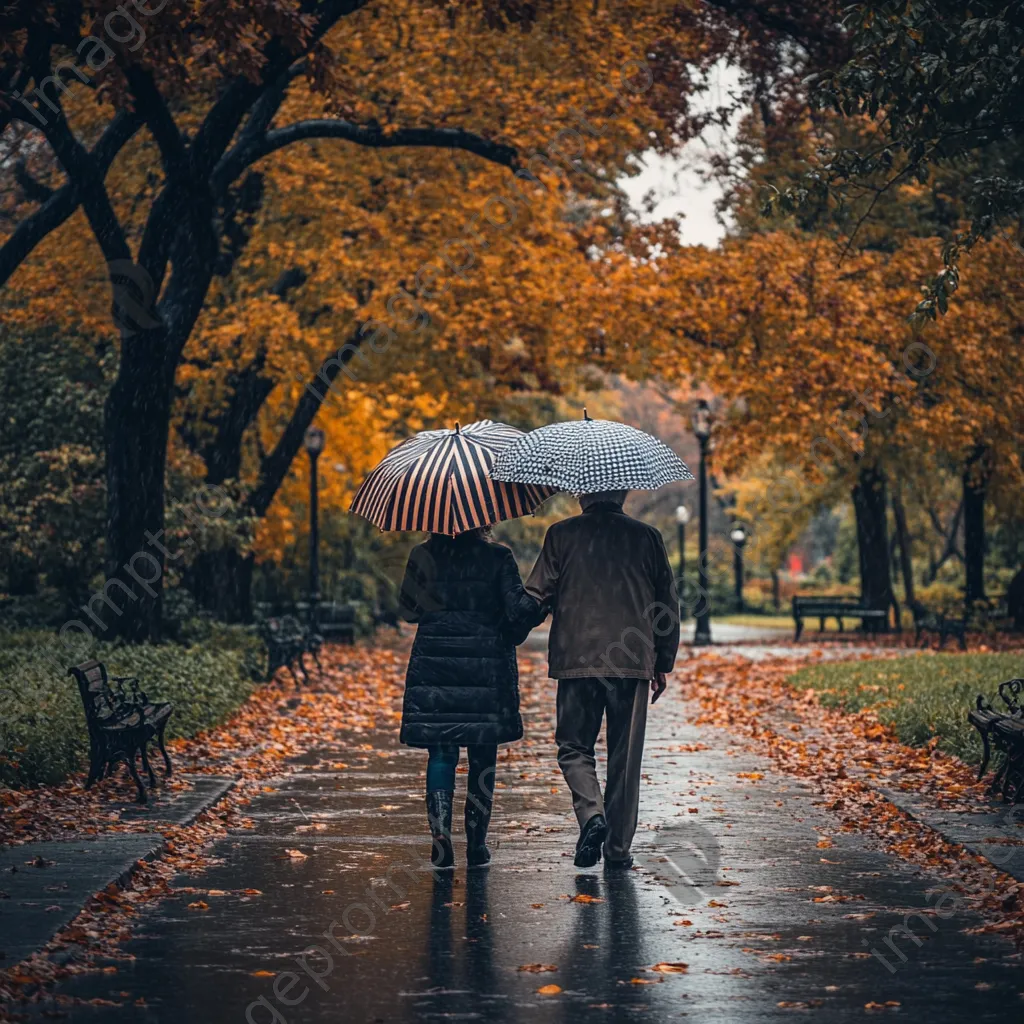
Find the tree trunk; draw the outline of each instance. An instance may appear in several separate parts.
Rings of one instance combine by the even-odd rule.
[[[936,511],[932,508],[928,507],[928,513],[934,527],[943,539],[943,549],[937,561],[933,560],[930,566],[927,580],[929,584],[935,581],[940,570],[947,560],[952,557],[964,559],[956,545],[962,518],[964,503],[962,498],[947,530],[943,527]]]
[[[976,602],[985,599],[984,574],[985,538],[984,507],[987,483],[983,462],[985,455],[983,448],[973,454],[965,469],[963,477],[964,513],[964,555],[966,575],[965,602],[968,609]]]
[[[771,572],[772,596],[773,609],[777,612],[781,609],[779,569],[773,569]]]
[[[259,410],[273,388],[273,382],[261,375],[264,359],[261,353],[254,362],[231,381],[233,389],[226,411],[206,421],[216,426],[216,434],[209,443],[198,444],[186,428],[182,435],[188,445],[202,457],[206,468],[206,484],[220,486],[240,477],[245,431],[254,423]],[[200,606],[219,620],[232,623],[248,623],[252,621],[251,588],[255,557],[231,547],[200,552],[186,574],[185,583]]]
[[[251,590],[254,568],[254,557],[252,553],[244,554],[233,548],[222,548],[201,553],[188,572],[187,583],[197,602],[219,620],[232,623],[248,623],[252,621],[252,609]]]
[[[172,394],[163,367],[161,338],[151,348],[144,343],[123,341],[120,370],[105,404],[105,431],[107,498],[107,577],[104,602],[93,604],[87,625],[100,637],[118,636],[133,643],[159,640],[162,585],[166,560],[163,550],[165,471]]]
[[[859,559],[861,574],[861,600],[864,607],[889,612],[894,597],[891,584],[886,514],[885,475],[878,468],[862,468],[852,494],[856,517]],[[888,617],[884,620],[866,623],[870,631],[888,632]]]
[[[909,607],[916,601],[913,576],[912,557],[909,532],[907,525],[905,508],[903,504],[900,485],[898,481],[893,484],[891,497],[894,519],[900,554],[900,563],[903,581],[905,604]]]

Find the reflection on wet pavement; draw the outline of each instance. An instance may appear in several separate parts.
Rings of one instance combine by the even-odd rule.
[[[690,711],[676,693],[652,714],[636,852],[640,870],[620,874],[578,873],[571,861],[576,826],[552,755],[550,710],[528,716],[528,743],[502,749],[490,869],[468,872],[461,866],[437,877],[422,864],[428,854],[421,787],[424,753],[398,747],[390,733],[361,737],[361,745],[330,745],[313,752],[248,808],[255,828],[237,831],[215,849],[219,861],[202,875],[177,881],[221,893],[204,895],[209,910],[189,910],[190,893],[142,912],[117,975],[90,974],[68,980],[59,993],[121,1005],[65,1007],[72,1020],[241,1022],[585,1021],[666,1020],[702,1015],[733,1022],[792,1019],[862,1020],[870,1002],[884,1015],[918,1014],[941,1020],[1006,1021],[1020,1005],[1021,965],[1002,939],[964,934],[971,917],[905,916],[934,907],[941,882],[897,862],[857,833],[845,834],[805,784],[767,770],[729,748],[723,732],[689,726]]]

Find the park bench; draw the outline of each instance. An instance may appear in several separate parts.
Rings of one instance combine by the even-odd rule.
[[[962,651],[967,649],[966,637],[967,623],[967,616],[953,617],[929,609],[918,601],[910,602],[915,628],[915,646],[919,643],[924,634],[933,633],[939,636],[939,650],[943,647],[947,638],[956,637]]]
[[[257,630],[267,649],[268,662],[265,676],[268,681],[280,667],[286,667],[298,688],[300,681],[295,669],[297,665],[306,683],[309,684],[309,674],[304,660],[307,653],[312,655],[321,676],[323,671],[319,656],[324,637],[304,626],[295,615],[270,616],[258,623]]]
[[[325,642],[353,644],[355,640],[356,628],[356,615],[355,608],[349,603],[330,602],[317,604],[316,616],[317,626]]]
[[[69,668],[68,672],[77,682],[85,713],[90,743],[90,767],[85,787],[89,788],[97,780],[111,774],[115,765],[123,760],[137,788],[139,803],[147,803],[146,793],[136,766],[136,756],[140,755],[152,788],[156,786],[156,778],[148,759],[147,744],[155,739],[163,757],[167,777],[172,774],[172,766],[164,743],[164,731],[174,707],[170,702],[151,702],[135,677],[108,677],[106,666],[99,661],[91,660]]]
[[[988,790],[993,793],[999,791],[1005,799],[1009,799],[1011,792],[1016,803],[1024,794],[1024,707],[1020,699],[1024,686],[1024,680],[1016,678],[1001,683],[997,692],[1007,709],[1006,713],[995,709],[979,694],[975,708],[968,712],[968,720],[980,733],[983,743],[983,757],[978,776],[979,781],[983,778],[992,756],[993,747],[1003,754],[1002,762],[993,777]]]
[[[980,610],[981,616],[990,627],[1000,631],[1014,631],[1016,627],[1015,617],[1011,612],[1007,593],[991,595]]]
[[[843,618],[859,618],[863,627],[869,620],[885,623],[888,619],[888,611],[864,608],[857,599],[832,596],[794,596],[792,600],[792,613],[795,625],[794,641],[798,641],[803,631],[805,618],[818,618],[821,632],[825,630],[825,623],[828,618],[836,619],[840,631],[843,631]]]

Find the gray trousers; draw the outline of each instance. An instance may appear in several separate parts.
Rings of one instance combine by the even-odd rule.
[[[559,766],[572,793],[574,810],[581,828],[596,814],[605,814],[609,827],[604,849],[606,858],[623,859],[628,856],[637,824],[643,748],[645,735],[649,680],[573,678],[558,680],[556,737]],[[605,714],[607,718],[608,771],[606,788],[603,797],[596,771],[595,746]]]

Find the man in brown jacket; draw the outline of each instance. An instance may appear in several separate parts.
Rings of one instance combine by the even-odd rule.
[[[654,703],[666,689],[666,674],[672,671],[679,642],[678,600],[663,540],[658,530],[624,514],[622,507],[627,491],[616,491],[580,496],[581,515],[554,524],[546,535],[542,551],[525,587],[537,600],[551,606],[553,614],[549,643],[549,676],[558,680],[556,737],[559,764],[571,792],[581,831],[574,864],[588,868],[600,861],[603,845],[606,867],[631,867],[630,848],[637,822],[648,686]],[[603,797],[596,773],[595,747],[603,716],[607,715],[608,778]]]

